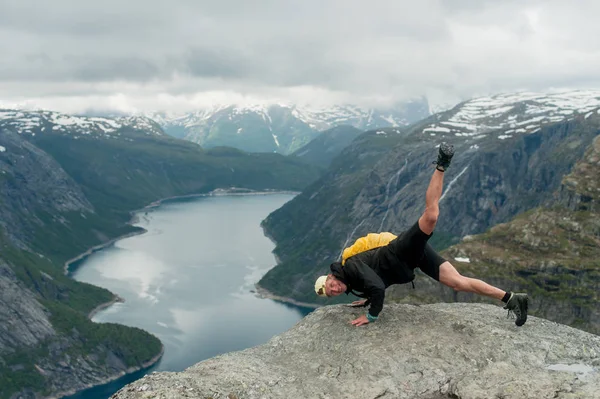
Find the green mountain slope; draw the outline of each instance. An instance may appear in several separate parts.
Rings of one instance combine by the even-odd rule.
[[[307,162],[326,169],[335,157],[359,135],[362,131],[351,126],[343,126],[335,127],[325,131],[301,148],[291,154],[300,158]]]
[[[290,159],[278,154],[249,154],[221,147],[206,152],[196,144],[169,137],[152,126],[151,132],[128,124],[119,125],[105,119],[99,124],[92,119],[79,118],[72,125],[62,124],[58,130],[51,124],[66,118],[52,115],[44,119],[35,114],[30,121],[26,113],[12,113],[13,118],[0,125],[0,308],[0,397],[9,397],[17,392],[26,397],[70,392],[103,382],[150,363],[161,353],[162,345],[156,337],[138,329],[112,324],[94,324],[88,318],[88,314],[99,305],[115,299],[113,294],[101,288],[77,282],[64,275],[64,263],[89,248],[138,230],[127,224],[131,217],[130,212],[163,198],[182,195],[208,193],[213,190],[234,187],[252,190],[299,190],[316,179],[319,170],[296,159]]]

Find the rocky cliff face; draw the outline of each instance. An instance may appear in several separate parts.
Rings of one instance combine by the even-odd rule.
[[[596,138],[581,160],[576,164],[570,174],[564,177],[558,196],[557,202],[563,205],[567,208],[573,211],[589,211],[596,212],[600,211],[600,139]]]
[[[68,215],[76,215],[82,221],[96,212],[80,187],[53,157],[26,139],[25,135],[14,127],[0,127],[0,397],[31,398],[70,392],[106,381],[140,365],[152,355],[132,365],[119,344],[94,329],[85,312],[86,307],[111,298],[111,294],[98,288],[80,285],[63,275],[62,264],[52,264],[50,251],[44,251],[42,243],[57,237],[58,227],[81,234]],[[130,333],[143,341],[155,339],[145,332]]]
[[[519,329],[499,306],[457,303],[418,306],[408,305],[386,305],[378,322],[362,327],[353,327],[347,323],[363,311],[338,305],[323,307],[310,314],[288,331],[259,346],[209,359],[178,373],[152,373],[114,394],[113,399],[170,398],[256,399],[293,398],[347,398],[366,399],[385,398],[454,399],[501,398],[509,399],[580,398],[592,399],[600,398],[600,337],[533,316]]]
[[[43,224],[42,220],[35,214],[42,212],[53,215],[57,215],[63,212],[92,212],[93,208],[82,192],[80,188],[52,157],[28,141],[20,134],[10,129],[4,129],[0,128],[1,133],[0,140],[3,150],[0,154],[0,224],[8,238],[15,244],[25,248],[27,239],[31,234],[31,230]]]
[[[0,366],[7,366],[3,361],[3,355],[14,353],[18,348],[27,347],[32,347],[57,334],[49,321],[49,314],[37,300],[34,294],[19,281],[12,270],[4,261],[0,258],[0,320],[4,321],[0,325]]]
[[[546,206],[534,209],[508,222],[493,227],[484,234],[466,237],[458,244],[443,253],[461,272],[474,276],[485,276],[486,280],[507,288],[526,290],[532,295],[530,311],[543,317],[568,324],[600,335],[600,262],[600,216],[598,212],[600,201],[600,137],[597,137],[569,174],[563,177],[561,186],[552,195],[548,195]],[[471,295],[453,293],[424,279],[419,286],[420,295],[427,301],[450,300],[480,300]],[[402,300],[403,295],[410,295],[410,290],[397,289],[397,293],[390,297]]]
[[[91,343],[89,332],[81,329],[80,325],[71,324],[69,333],[51,324],[57,314],[41,303],[40,293],[31,289],[19,279],[13,269],[20,270],[18,266],[10,265],[0,258],[0,339],[0,398],[29,399],[45,397],[54,397],[59,393],[68,394],[119,376],[133,368],[125,363],[123,353],[119,352],[118,348],[108,342],[99,342],[86,350],[81,350],[82,343]],[[44,273],[44,280],[54,280],[50,275]],[[137,338],[145,336],[140,333]]]

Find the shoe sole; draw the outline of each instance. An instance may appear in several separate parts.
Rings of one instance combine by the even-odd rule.
[[[454,155],[454,150],[453,146],[447,145],[441,145],[439,150],[438,165],[441,157],[445,158],[446,159],[442,159],[442,164],[446,164],[447,163],[448,164],[443,167],[446,168],[449,166],[452,159]]]
[[[452,157],[454,154],[454,150],[453,146],[446,144],[442,144],[440,147],[440,152],[446,156],[447,157]]]
[[[525,317],[521,320],[517,319],[514,323],[518,326],[520,326],[524,325],[527,320],[528,304],[528,297],[524,297],[526,298],[524,306],[524,311]]]

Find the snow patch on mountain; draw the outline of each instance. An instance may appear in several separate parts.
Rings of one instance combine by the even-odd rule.
[[[168,134],[197,143],[206,148],[225,145],[252,152],[278,152],[287,155],[308,143],[322,132],[337,126],[348,125],[364,131],[383,128],[405,126],[429,116],[427,102],[424,98],[418,101],[408,102],[384,109],[367,108],[354,105],[302,105],[290,103],[244,104],[217,105],[189,113],[178,114],[162,112],[142,114],[157,122]]]
[[[2,109],[0,112],[0,126],[10,127],[20,134],[29,134],[34,135],[38,132],[62,132],[80,135],[106,135],[118,136],[122,128],[127,128],[142,132],[148,135],[164,135],[163,131],[155,122],[148,118],[135,116],[121,117],[117,118],[97,117],[75,116],[52,111],[26,111]]]
[[[274,112],[285,111],[311,128],[317,130],[325,130],[335,126],[347,124],[366,129],[370,128],[396,126],[404,126],[421,118],[428,114],[419,115],[416,119],[400,115],[400,112],[384,111],[380,112],[374,109],[357,107],[353,105],[315,106],[303,106],[283,103],[279,104],[266,104],[217,106],[185,114],[151,113],[142,114],[154,120],[163,127],[176,126],[187,128],[205,125],[209,120],[218,118],[218,114],[227,113],[227,118],[233,121],[237,117],[252,114],[258,115],[269,128],[273,125]]]
[[[503,140],[511,137],[515,134],[533,133],[539,131],[544,124],[559,122],[572,119],[579,115],[585,115],[585,119],[595,112],[600,112],[600,91],[590,90],[578,90],[559,93],[548,94],[527,92],[506,94],[477,98],[463,103],[444,114],[445,118],[424,128],[422,133],[446,133],[464,137],[480,138],[492,131],[498,132],[497,138]]]

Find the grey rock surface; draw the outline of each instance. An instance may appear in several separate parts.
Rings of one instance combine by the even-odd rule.
[[[3,320],[0,324],[0,362],[2,355],[13,352],[17,347],[34,347],[42,341],[56,334],[49,320],[49,316],[42,305],[37,301],[35,295],[18,280],[9,266],[0,259],[0,320]]]
[[[487,304],[452,303],[416,306],[399,304],[386,305],[378,321],[362,327],[353,327],[349,322],[363,313],[364,309],[336,305],[319,308],[284,333],[257,347],[222,355],[199,363],[182,372],[167,372],[153,373],[125,387],[114,395],[112,399],[169,398],[257,399],[262,398],[424,398],[429,399],[452,398],[468,399],[485,398],[587,398],[600,398],[600,337],[560,324],[531,316],[523,327],[517,328],[501,307]]]
[[[52,215],[58,215],[63,212],[94,212],[93,206],[89,202],[78,185],[51,156],[25,139],[20,135],[8,129],[3,129],[0,125],[0,144],[5,150],[0,153],[0,225],[11,242],[21,248],[27,248],[33,230],[44,224],[38,215],[42,212]]]

